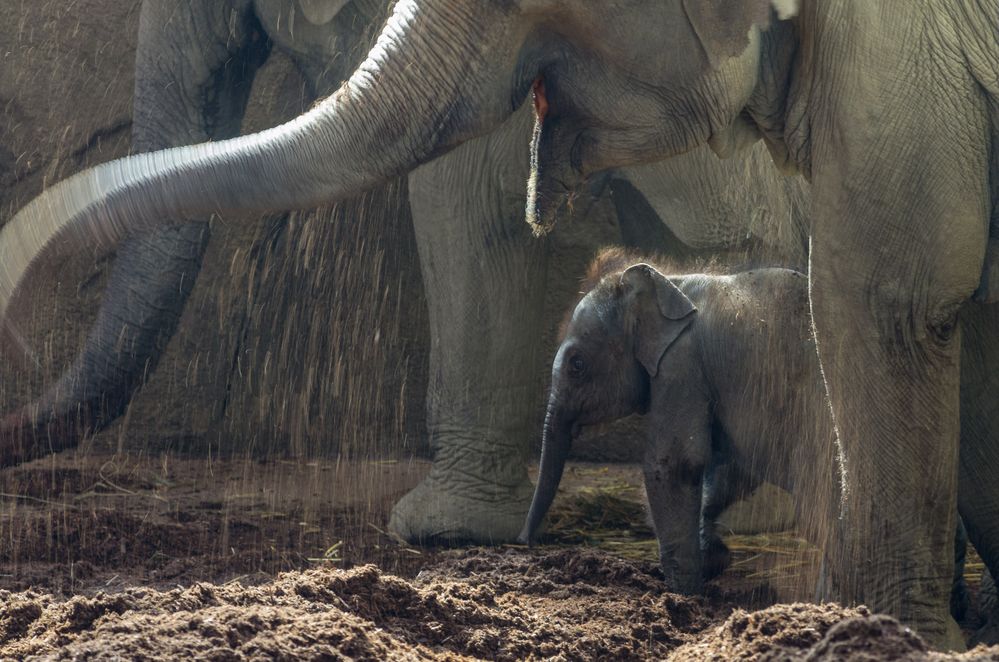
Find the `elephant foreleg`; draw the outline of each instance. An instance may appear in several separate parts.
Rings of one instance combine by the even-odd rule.
[[[885,218],[864,216],[876,208],[848,198],[817,200],[817,208],[850,210],[837,219],[821,218],[814,229],[810,274],[812,311],[818,347],[844,465],[843,547],[836,561],[844,599],[895,615],[938,645],[962,646],[958,631],[947,610],[953,575],[958,462],[960,329],[956,325],[957,309],[975,289],[984,250],[984,225],[974,209],[961,209],[962,194],[945,197],[941,190],[925,197],[915,196],[905,202],[920,206],[898,215],[920,225],[918,230]],[[864,195],[865,187],[850,187],[846,196]],[[867,236],[871,228],[877,228],[877,240]]]
[[[872,307],[863,289],[844,289],[845,274],[831,267],[820,255],[823,247],[816,241],[812,259],[812,307],[820,354],[844,463],[844,545],[837,563],[846,601],[866,604],[875,610],[887,612],[918,628],[923,635],[938,642],[946,640],[949,626],[947,608],[952,576],[956,502],[958,411],[958,334],[937,333],[909,315],[909,301],[899,307],[882,300]]]
[[[961,67],[949,62],[928,62],[912,42],[900,49],[869,38],[906,23],[872,9],[864,15],[875,24],[863,35],[835,26],[820,57],[849,52],[839,72],[858,65],[858,39],[864,39],[865,58],[878,57],[897,74],[890,79],[856,80],[830,74],[818,92],[830,101],[810,124],[814,221],[810,259],[810,299],[819,355],[844,465],[843,544],[835,563],[845,599],[894,615],[939,647],[963,647],[963,639],[947,608],[953,580],[960,422],[959,379],[961,334],[956,314],[978,286],[984,259],[990,210],[987,171],[986,123],[977,91],[959,86],[927,99],[925,81],[939,67]],[[868,99],[891,99],[892,112],[868,112],[858,122],[856,94]],[[942,127],[935,118],[957,114],[961,120]],[[956,70],[943,73],[950,80],[961,79]]]
[[[394,507],[389,527],[409,540],[501,542],[513,540],[522,528],[533,490],[526,471],[528,440],[540,430],[541,386],[538,379],[547,260],[547,241],[534,239],[523,217],[523,183],[526,177],[526,150],[530,128],[520,115],[497,133],[472,142],[410,175],[410,199],[429,310],[431,337],[428,426],[433,454],[432,470],[425,480]],[[524,151],[524,159],[503,158],[510,152]]]

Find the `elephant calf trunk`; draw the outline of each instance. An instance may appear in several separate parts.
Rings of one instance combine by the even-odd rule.
[[[545,424],[543,437],[542,454],[537,485],[523,530],[517,540],[522,544],[532,545],[542,522],[555,497],[564,469],[565,464],[572,442],[572,423],[559,416],[550,406]]]

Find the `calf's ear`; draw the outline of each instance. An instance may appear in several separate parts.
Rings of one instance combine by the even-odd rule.
[[[771,19],[771,9],[776,11],[778,19],[786,19],[797,14],[798,0],[683,0],[683,10],[707,58],[710,67],[715,69],[728,58],[737,56],[744,52],[749,43],[749,33],[754,25],[764,29],[768,27]]]
[[[636,357],[651,377],[657,376],[660,361],[668,348],[693,321],[697,309],[691,300],[671,281],[652,266],[642,263],[630,267],[623,273],[621,278],[626,304],[630,308]]]

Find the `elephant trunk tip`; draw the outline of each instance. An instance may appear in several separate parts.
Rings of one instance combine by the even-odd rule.
[[[516,541],[519,544],[527,546],[529,548],[533,548],[535,543],[534,542],[534,534],[529,528],[525,527],[519,535],[517,536]]]

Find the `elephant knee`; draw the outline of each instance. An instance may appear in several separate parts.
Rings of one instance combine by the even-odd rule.
[[[931,364],[954,357],[959,311],[974,289],[972,283],[955,272],[949,279],[942,275],[936,279],[949,285],[934,287],[924,282],[923,288],[907,286],[910,280],[898,278],[858,282],[853,278],[843,281],[815,276],[810,286],[813,317],[821,345],[841,336],[844,328],[852,328],[877,342],[867,346],[868,350],[878,351],[897,367],[910,370],[926,362]]]

